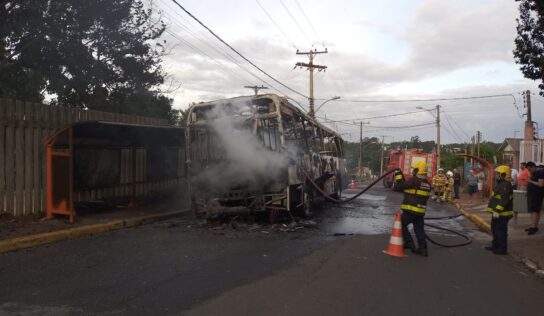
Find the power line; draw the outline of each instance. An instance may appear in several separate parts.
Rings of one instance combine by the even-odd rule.
[[[280,2],[288,14],[297,26],[298,28],[308,41],[311,45],[311,41],[307,35],[296,20],[287,7],[284,3],[283,0],[280,0]]]
[[[381,118],[385,118],[399,116],[407,115],[416,113],[427,112],[427,110],[417,110],[419,111],[414,111],[401,113],[386,115],[377,116],[361,118],[354,118],[342,120],[335,120],[333,121],[335,122],[347,122],[363,120],[376,119]],[[323,117],[318,117],[318,118],[322,119],[326,119]],[[328,121],[332,121],[334,120],[331,120]]]
[[[169,30],[166,30],[166,32],[176,39],[195,51],[202,54],[206,56],[212,60],[220,67],[226,72],[229,72],[239,79],[246,82],[251,83],[245,79],[240,77],[230,69],[226,67],[223,65],[213,57],[208,54],[197,47],[193,45],[186,40],[173,33]]]
[[[168,30],[165,31],[176,39],[195,51],[200,53],[206,56],[212,60],[220,67],[226,72],[229,72],[236,77],[242,81],[245,81],[246,83],[253,84],[245,78],[240,77],[237,73],[223,65],[217,60],[199,48],[193,45],[186,40],[182,38]],[[253,76],[257,79],[268,85],[272,86],[272,88],[280,93],[283,93],[272,85],[263,79],[254,74],[248,70],[242,67],[241,65],[237,64],[240,67]]]
[[[449,116],[444,115],[444,117],[449,126],[449,128],[445,126],[444,127],[447,132],[461,143],[465,143],[467,141],[463,141],[463,140],[456,131],[453,127],[448,117]]]
[[[228,60],[229,59],[236,65],[246,72],[255,77],[257,77],[252,73],[246,69],[232,56],[226,52],[222,51],[219,47],[214,44],[207,41],[204,37],[199,35],[194,32],[187,26],[177,19],[170,15],[164,12],[166,16],[170,19],[173,24],[185,30],[194,38],[201,41],[213,50]],[[213,60],[221,66],[234,74],[238,78],[251,84],[251,82],[244,78],[238,77],[236,73],[232,72],[234,71],[223,66],[213,57],[201,49],[196,46],[192,44],[188,41],[181,38],[181,36],[172,33],[171,31],[167,30],[167,32],[175,38],[185,43],[185,45],[199,53],[204,55]],[[187,21],[187,20],[176,11],[173,11],[180,17]],[[163,4],[167,6],[164,2]]]
[[[305,12],[299,3],[298,0],[295,0],[296,3],[298,7],[302,13],[309,25],[313,32],[316,37],[316,38],[319,42],[320,38],[319,35],[318,35],[316,30],[313,25],[310,21]],[[324,47],[324,43],[322,43],[323,45]]]
[[[389,100],[356,100],[342,99],[343,102],[360,103],[391,103],[414,102],[421,102],[438,101],[461,100],[480,99],[500,97],[512,97],[512,94],[498,94],[496,95],[475,96],[469,97],[458,97],[446,98],[424,99],[411,99]],[[323,99],[315,99],[318,100],[325,100]]]
[[[419,124],[415,125],[397,126],[383,126],[367,125],[368,127],[379,128],[396,129],[409,128],[427,126],[437,124],[434,122],[430,122],[428,123]]]
[[[258,80],[270,86],[279,93],[284,94],[274,86],[265,80],[259,77],[239,63],[236,59],[227,52],[222,51],[222,49],[213,43],[208,42],[204,37],[197,34],[190,29],[180,21],[168,15],[173,23],[185,30],[192,36],[196,39],[201,41],[216,52],[228,59],[242,70]],[[169,31],[166,31],[179,41],[183,41],[187,46],[196,51],[206,56],[211,59],[216,63],[222,68],[230,72],[236,77],[241,80],[249,84],[254,84],[245,78],[242,78],[236,74],[233,70],[228,68],[224,66],[220,63],[216,59],[197,47],[193,45],[187,41]],[[186,18],[176,11],[173,11],[180,17],[186,21],[190,23]]]
[[[272,22],[285,37],[290,43],[293,47],[293,48],[298,49],[288,36],[283,30],[275,21],[267,11],[261,4],[258,0],[256,0],[257,3],[268,17]]]
[[[386,126],[366,125],[367,127],[374,128],[381,128],[379,129],[391,128],[395,129],[408,128],[418,127],[431,125],[435,124],[434,120],[433,122],[429,122],[425,123],[412,125],[396,126]],[[351,126],[359,126],[360,122],[351,122],[330,120],[328,120],[324,123],[332,124],[330,123],[336,123]]]
[[[269,74],[239,52],[215,33],[202,22],[191,13],[187,10],[175,0],[171,0],[187,14],[196,21],[209,32],[217,39],[238,55],[251,65],[270,78],[285,88],[294,93],[305,98],[309,98],[301,93],[289,87],[278,80]]]
[[[443,109],[442,111],[447,120],[449,124],[450,122],[450,118],[456,126],[458,130],[463,133],[465,137],[466,137],[464,142],[468,142],[470,139],[470,138],[466,132],[463,129],[451,115],[449,115],[449,111],[447,114]],[[450,125],[451,126],[453,130],[454,128],[454,127]],[[460,139],[463,139],[461,136]]]
[[[193,45],[188,41],[175,34],[168,30],[166,30],[167,33],[193,50],[211,59],[221,68],[226,72],[229,72],[237,78],[251,85],[253,83],[246,79],[238,75],[237,73],[225,66],[215,58],[199,48]],[[235,65],[236,65],[253,77],[262,82],[271,86],[275,90],[281,93],[278,89],[268,82],[246,69],[236,61],[233,61]]]
[[[185,30],[189,33],[196,39],[201,41],[211,48],[215,51],[228,59],[230,59],[235,63],[239,65],[237,60],[231,55],[227,52],[222,50],[216,43],[208,41],[205,37],[193,31],[187,26],[179,20],[174,18],[168,13],[167,15],[170,17],[175,24]],[[185,21],[190,25],[192,22],[176,10],[170,10],[173,12],[179,17]],[[162,0],[164,5],[171,9],[171,7],[167,4],[166,0]]]

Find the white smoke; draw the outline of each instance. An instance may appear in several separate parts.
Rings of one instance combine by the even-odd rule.
[[[208,166],[206,170],[197,176],[209,184],[212,190],[225,191],[231,188],[246,187],[251,191],[262,191],[269,184],[287,178],[287,166],[289,161],[287,151],[279,152],[266,148],[253,132],[253,123],[252,116],[256,110],[249,102],[238,102],[240,103],[218,104],[207,114],[207,119],[222,153],[222,159],[216,164]],[[279,135],[277,142],[279,146]]]

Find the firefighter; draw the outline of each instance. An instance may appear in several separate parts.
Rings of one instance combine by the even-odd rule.
[[[427,257],[428,253],[425,233],[424,228],[424,219],[427,201],[430,195],[431,187],[427,179],[427,162],[420,161],[413,164],[413,176],[410,180],[406,181],[400,169],[395,172],[395,183],[397,187],[403,190],[404,194],[404,198],[400,207],[402,211],[401,218],[402,229],[404,241],[404,248],[409,249],[414,253]],[[408,224],[412,224],[416,236],[418,247],[416,248],[413,240],[411,234],[408,229]]]
[[[511,183],[508,179],[511,173],[510,167],[506,165],[500,165],[495,170],[497,174],[497,181],[493,188],[493,193],[488,204],[487,211],[492,214],[491,225],[492,235],[493,237],[491,246],[485,247],[486,250],[490,250],[495,254],[507,254],[508,221],[513,217],[513,188]]]
[[[440,202],[442,201],[442,197],[444,193],[447,181],[447,179],[442,168],[439,168],[437,173],[433,178],[432,182],[432,186],[434,193],[434,197],[433,195],[432,199],[437,201]]]
[[[451,202],[452,200],[452,194],[454,187],[454,181],[453,172],[451,171],[447,171],[446,174],[446,184],[444,192],[443,199],[446,202]]]

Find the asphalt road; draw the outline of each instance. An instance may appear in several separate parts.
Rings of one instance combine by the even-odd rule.
[[[123,315],[159,315],[163,314],[216,315],[392,315],[399,313],[406,315],[538,315],[544,311],[544,282],[527,272],[510,257],[494,255],[482,249],[486,237],[472,229],[473,225],[461,218],[437,223],[469,234],[477,239],[472,245],[459,248],[443,248],[430,245],[430,257],[425,258],[409,254],[408,258],[394,258],[381,253],[387,246],[393,218],[401,198],[400,194],[377,189],[346,205],[325,207],[317,212],[317,226],[293,230],[280,224],[273,226],[232,225],[218,226],[200,226],[188,218],[184,218],[0,255],[0,315],[87,315],[100,314]],[[429,217],[454,214],[452,207],[431,203]],[[428,235],[443,242],[455,242],[461,239],[428,229]]]

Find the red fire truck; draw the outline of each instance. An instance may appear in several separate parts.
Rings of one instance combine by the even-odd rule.
[[[399,168],[401,169],[406,179],[410,179],[412,177],[411,168],[412,164],[421,161],[427,162],[429,181],[431,181],[437,170],[437,157],[435,153],[426,153],[421,149],[392,149],[388,158],[386,171],[388,171]],[[383,179],[383,183],[384,187],[391,188],[394,180],[393,177],[393,173]]]

